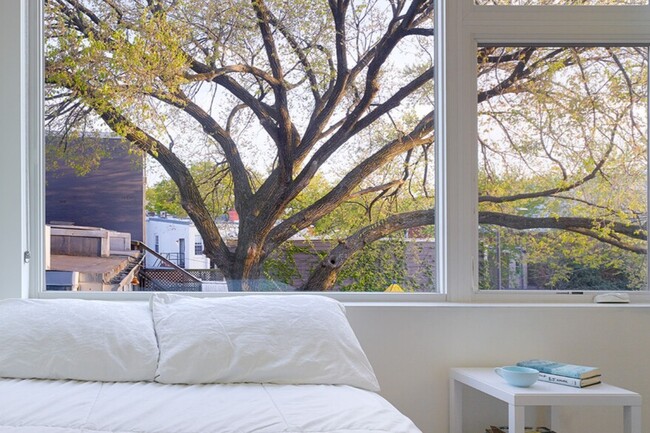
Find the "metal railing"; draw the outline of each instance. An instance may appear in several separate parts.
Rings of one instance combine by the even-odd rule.
[[[186,269],[186,271],[202,281],[225,281],[225,278],[221,270],[217,269]]]
[[[162,255],[156,252],[142,242],[134,241],[132,247],[141,251],[144,255],[149,255],[155,259],[154,264],[161,265],[154,268],[148,267],[141,268],[138,274],[139,284],[135,290],[142,291],[202,291],[202,284],[201,280]]]

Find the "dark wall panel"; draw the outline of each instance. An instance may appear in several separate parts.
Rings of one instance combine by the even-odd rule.
[[[70,168],[61,162],[56,169],[48,170],[46,174],[46,222],[61,221],[71,222],[80,226],[90,226],[130,233],[133,240],[144,240],[144,192],[145,182],[143,156],[135,154],[129,154],[124,144],[118,139],[101,139],[102,144],[109,150],[110,156],[102,159],[98,168],[92,170],[86,176],[79,176]]]

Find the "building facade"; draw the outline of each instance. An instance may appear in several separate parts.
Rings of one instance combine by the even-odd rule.
[[[203,241],[197,229],[190,219],[184,218],[177,218],[161,213],[161,215],[153,216],[147,216],[146,221],[147,245],[166,259],[180,267],[186,269],[210,269],[210,261],[203,253]],[[147,268],[155,268],[157,263],[147,263]]]

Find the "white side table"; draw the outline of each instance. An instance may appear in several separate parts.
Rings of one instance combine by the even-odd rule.
[[[584,388],[576,388],[538,381],[529,388],[521,388],[508,385],[502,378],[495,374],[493,368],[456,368],[451,370],[450,377],[450,433],[462,433],[462,392],[464,386],[468,386],[500,400],[508,404],[508,416],[509,432],[514,433],[524,433],[525,406],[548,406],[551,411],[551,424],[550,428],[554,429],[553,407],[564,406],[619,406],[624,408],[624,433],[642,433],[641,426],[641,398],[639,394],[603,383]]]

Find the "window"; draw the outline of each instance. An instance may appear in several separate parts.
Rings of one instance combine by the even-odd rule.
[[[203,255],[203,244],[202,240],[199,240],[195,242],[194,254],[197,255]]]
[[[643,21],[650,16],[647,2],[630,7],[631,2],[587,2],[610,5],[605,8],[571,7],[581,2],[477,2],[472,0],[445,3],[448,28],[454,28],[454,33],[446,33],[445,140],[443,160],[445,205],[441,220],[445,222],[445,277],[449,300],[509,300],[552,299],[565,293],[577,294],[571,300],[591,300],[590,290],[647,290],[647,179],[648,93],[647,70],[650,31]]]
[[[176,258],[176,263],[179,267],[184,268],[186,267],[185,254],[186,256],[185,249],[185,238],[181,238],[177,240],[178,248]]]
[[[643,56],[650,44],[650,30],[647,25],[650,20],[650,9],[646,3],[636,4],[607,2],[608,7],[577,7],[558,5],[531,4],[526,2],[511,2],[506,5],[498,6],[487,2],[479,4],[473,0],[436,1],[437,13],[435,17],[437,33],[436,43],[443,48],[435,53],[437,70],[435,91],[430,91],[433,83],[430,79],[420,88],[425,89],[429,104],[437,104],[437,110],[431,114],[439,126],[436,130],[436,151],[438,158],[436,170],[430,171],[431,165],[420,165],[419,171],[409,169],[409,176],[416,172],[425,173],[428,179],[436,178],[435,192],[436,226],[427,226],[435,232],[435,246],[439,252],[435,261],[436,289],[446,294],[447,299],[459,301],[507,299],[557,299],[551,294],[557,291],[572,291],[573,285],[544,286],[543,298],[538,290],[525,290],[526,297],[522,298],[520,290],[511,296],[512,290],[481,290],[487,280],[493,287],[510,288],[524,288],[531,278],[523,279],[524,274],[543,275],[547,265],[540,261],[533,261],[530,255],[533,251],[510,248],[520,246],[512,241],[514,233],[493,230],[495,224],[479,226],[479,212],[491,211],[491,207],[482,202],[479,207],[477,200],[478,195],[490,192],[497,186],[482,182],[488,177],[484,162],[489,161],[495,166],[494,158],[482,160],[483,154],[479,152],[481,140],[490,146],[497,135],[511,130],[500,125],[495,126],[499,121],[505,126],[504,120],[511,120],[520,114],[513,106],[507,107],[512,111],[500,110],[500,119],[492,118],[494,132],[490,136],[483,127],[489,116],[489,104],[479,105],[476,100],[482,85],[488,85],[477,75],[477,54],[484,50],[491,50],[495,53],[509,53],[535,48],[534,55],[540,55],[547,50],[562,48],[564,53],[583,51],[600,52],[602,62],[610,67],[616,62],[608,51],[615,53],[634,52]],[[628,86],[626,77],[631,80],[636,93],[632,94],[639,102],[634,101],[637,117],[629,117],[623,122],[634,122],[638,127],[634,130],[617,130],[617,140],[624,140],[628,143],[635,139],[640,144],[647,139],[647,115],[642,112],[648,108],[643,99],[647,97],[647,90],[643,93],[643,87],[647,88],[647,72],[642,71],[647,65],[647,60],[622,62],[610,71],[618,71],[611,78],[611,83],[618,82],[622,88]],[[212,197],[209,190],[202,190],[202,183],[197,183],[198,193],[210,198],[207,203],[217,203],[214,214],[216,221],[224,226],[221,239],[227,248],[231,248],[227,227],[233,227],[236,220],[238,224],[246,224],[246,212],[251,211],[240,206],[248,201],[217,201],[225,196],[216,191]],[[388,198],[393,190],[384,191],[376,188],[390,185],[394,188],[402,184],[400,191],[413,192],[405,188],[407,181],[391,184],[394,178],[384,177],[371,184],[358,185],[359,189],[355,190],[356,201],[350,207],[364,209],[372,203],[371,210],[378,210],[372,200],[365,202],[360,200],[381,195],[381,199]],[[230,134],[238,137],[246,135],[243,130],[235,130],[242,125],[255,124],[263,130],[274,122],[262,124],[258,121],[270,104],[259,104],[250,108],[220,113],[220,120],[227,119],[231,113],[239,121],[230,122]],[[233,155],[224,154],[219,158],[202,158],[211,164],[207,167],[188,167],[190,173],[207,169],[205,178],[213,177],[221,179],[219,185],[227,186],[231,179],[218,169],[231,164],[226,160]],[[647,183],[647,174],[643,174],[643,166],[636,163],[645,163],[648,157],[640,155],[632,166],[626,166],[631,172],[639,173],[629,191],[623,191],[629,196],[642,197],[644,192],[642,187],[637,188],[638,180]],[[154,139],[164,144],[166,149],[171,143],[175,154],[182,155],[183,143],[168,135],[164,124],[159,124]],[[623,208],[615,216],[619,222],[633,214],[638,213],[637,228],[643,226],[645,208],[647,204],[640,199],[638,206]],[[263,184],[257,172],[260,167],[245,167],[249,174],[249,181],[238,194],[248,194],[259,191]],[[648,289],[643,282],[643,274],[646,267],[645,263],[632,265],[634,261],[620,260],[617,266],[634,267],[635,285],[628,288]],[[484,263],[494,261],[497,249],[497,236],[501,245],[500,278],[493,278],[496,269],[486,274]],[[281,158],[264,159],[265,168],[274,168],[279,176],[288,174],[286,160]],[[283,258],[302,253],[301,249],[295,249],[278,258],[273,269],[274,275],[289,275],[294,270],[282,268]],[[257,87],[258,95],[268,95],[269,101],[273,101],[273,86],[263,81],[250,81],[248,85]],[[260,140],[259,146],[239,149],[261,155],[268,153],[268,148],[273,149],[272,139]],[[432,162],[433,146],[426,153],[420,147],[418,153],[412,152],[408,162]],[[389,138],[389,134],[380,131],[376,134],[358,135],[364,138],[369,150],[364,154],[371,154],[376,137]],[[314,208],[298,206],[303,196],[299,194],[295,198],[296,207],[288,210],[289,219],[299,215],[305,215],[306,209],[315,210]],[[391,96],[386,95],[369,104],[367,108],[368,114],[380,106],[387,107],[392,103]],[[226,85],[238,89],[230,80],[215,77],[220,84],[211,87],[213,91],[227,91]],[[153,199],[160,198],[159,203],[174,203],[173,194],[167,195],[161,193],[147,198],[147,203],[152,203]],[[387,116],[382,119],[394,134],[402,125],[394,118]],[[493,105],[504,108],[508,101],[509,94],[499,94],[492,99]],[[418,103],[424,99],[405,99],[400,106],[418,108],[414,112],[419,113]],[[70,47],[83,51],[87,56],[83,59],[91,59],[98,53],[82,45]],[[511,215],[520,216],[518,212],[526,213],[531,209],[528,204],[511,208]],[[497,63],[502,72],[508,70],[507,57],[498,54],[499,59]],[[124,57],[98,56],[104,61],[125,64]],[[138,98],[128,93],[119,102],[127,107]],[[117,79],[108,67],[99,75],[106,80]],[[305,85],[311,98],[315,98],[308,81],[290,81],[295,84]],[[395,160],[394,168],[403,168],[407,160],[405,153],[404,158]],[[338,163],[346,159],[336,159],[330,168],[334,173],[343,166]],[[412,215],[426,217],[426,211],[416,207]],[[351,104],[359,103],[358,95],[353,93],[347,101]],[[154,111],[142,112],[133,111],[129,114],[146,117]],[[334,232],[338,218],[331,221],[323,219]],[[432,41],[431,34],[418,30],[428,43]],[[425,194],[423,186],[416,192],[432,196],[428,183]],[[337,252],[345,252],[346,241],[337,245]],[[524,108],[530,111],[536,108],[521,100],[516,102],[524,104]],[[603,109],[596,112],[602,121],[608,114]],[[307,164],[315,154],[307,152],[303,161]],[[301,248],[314,243],[314,238],[304,240],[305,244],[297,246]],[[301,228],[300,234],[310,234],[312,227]],[[282,220],[287,215],[268,215],[275,220]],[[634,238],[633,242],[643,248],[644,240]],[[619,183],[617,188],[621,189],[620,173],[616,172],[614,177]],[[207,149],[215,144],[209,138],[204,142]],[[273,189],[262,189],[268,193],[265,197],[269,202]],[[608,269],[598,269],[601,278],[607,275]],[[333,267],[337,264],[336,255],[332,256],[328,254],[325,258],[334,260]],[[418,51],[420,58],[432,59],[430,51],[424,56]],[[284,39],[286,44],[281,48],[291,51],[291,44]],[[413,48],[404,46],[400,54],[410,52]],[[129,34],[127,41],[137,41],[135,34]],[[635,236],[644,237],[643,227],[636,232]],[[512,174],[531,177],[535,172]],[[589,85],[590,92],[596,89],[597,81]],[[599,132],[602,139],[606,138],[606,128]],[[270,232],[279,236],[280,229],[272,228]],[[299,58],[295,63],[299,69],[304,66]],[[147,107],[152,110],[163,107],[152,104]],[[164,119],[174,111],[173,107],[160,119]],[[158,213],[177,211],[164,210],[160,204]],[[49,95],[51,97],[67,95],[63,92]],[[166,58],[171,66],[177,58]],[[159,56],[171,54],[153,50]],[[533,168],[537,171],[547,168],[541,165]],[[584,157],[585,165],[584,169],[589,169],[589,162]],[[327,57],[326,52],[311,53]],[[346,118],[331,117],[345,123]],[[593,165],[599,155],[595,155],[591,159]],[[363,84],[364,74],[357,76]],[[317,65],[322,68],[328,62],[322,62]],[[427,133],[433,133],[426,122]],[[577,296],[570,299],[591,299]],[[138,63],[132,62],[132,67],[137,69]],[[355,88],[360,91],[364,89],[355,84]],[[320,132],[334,132],[337,128]],[[531,241],[541,234],[533,234]],[[103,11],[109,15],[118,12]],[[620,276],[619,268],[613,273]],[[495,179],[494,166],[491,179]],[[412,68],[411,73],[422,69]],[[436,93],[435,102],[430,96]],[[384,253],[388,248],[378,248]],[[551,211],[541,215],[553,215]],[[644,253],[633,256],[638,259]],[[529,98],[535,99],[532,94],[527,94]],[[49,45],[50,49],[61,47]],[[625,147],[617,141],[616,146]],[[212,114],[218,114],[215,107]],[[300,165],[301,170],[308,165]],[[199,74],[196,79],[205,77]],[[608,61],[603,53],[609,55]],[[316,78],[328,75],[324,73]],[[248,129],[252,133],[258,130]],[[355,240],[349,237],[341,239]],[[611,244],[606,248],[615,248]],[[518,287],[516,281],[522,281]],[[518,193],[513,188],[511,193]],[[320,261],[326,266],[327,261]],[[204,249],[210,248],[206,243]],[[295,179],[290,176],[284,179]],[[73,44],[73,40],[65,42]],[[541,252],[533,252],[539,256]],[[358,156],[364,156],[363,151]],[[307,194],[307,204],[310,198]],[[429,72],[430,68],[423,71]]]
[[[66,221],[71,226],[90,226],[97,236],[87,255],[120,237],[137,241],[139,254],[166,253],[170,256],[143,261],[124,258],[125,266],[144,267],[155,262],[179,280],[188,277],[176,267],[185,267],[185,237],[195,228],[204,240],[194,246],[196,254],[205,254],[225,276],[229,290],[300,290],[366,292],[400,291],[429,293],[436,291],[435,236],[434,57],[434,1],[382,2],[307,2],[296,8],[289,2],[223,2],[215,1],[134,3],[130,0],[62,1],[44,3],[46,167],[55,179],[65,167],[71,174],[61,189],[48,182],[47,221],[61,237],[71,235],[50,221]],[[73,240],[56,238],[48,269],[56,269]],[[152,253],[143,225],[159,223]],[[57,202],[62,212],[55,218],[49,208]]]
[[[479,288],[487,290],[644,290],[647,286],[646,258],[647,190],[648,48],[643,46],[482,46],[478,48],[479,223]]]

